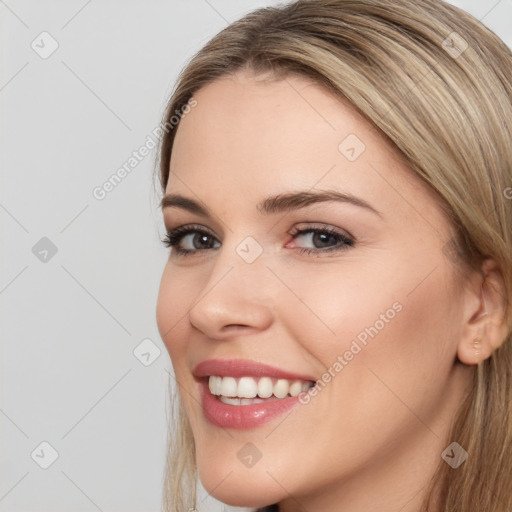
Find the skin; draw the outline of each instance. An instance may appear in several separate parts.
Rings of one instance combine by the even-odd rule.
[[[468,274],[463,284],[460,269],[442,250],[454,233],[434,194],[414,175],[390,144],[350,107],[307,78],[292,76],[277,81],[244,70],[213,82],[196,93],[197,106],[181,120],[174,144],[167,190],[202,202],[212,213],[210,219],[173,206],[162,210],[167,230],[193,223],[206,227],[216,248],[198,250],[194,255],[181,256],[171,252],[162,277],[157,308],[158,327],[171,358],[195,440],[199,475],[206,490],[219,500],[232,505],[256,507],[278,502],[282,511],[419,511],[424,488],[448,443],[448,429],[470,381],[472,365],[489,355],[504,331],[493,331],[489,321],[495,318],[485,307],[498,311],[499,303],[479,273]],[[196,363],[208,358],[248,358],[319,379],[350,347],[353,340],[398,301],[402,308],[309,403],[251,430],[221,429],[210,424],[203,415],[198,386],[191,373]],[[331,201],[312,205],[291,212],[263,215],[255,206],[267,196],[293,191],[331,189],[352,194],[369,203],[380,215],[359,206]],[[355,244],[327,253],[309,233],[293,239],[288,231],[322,224],[355,238]],[[337,148],[350,133],[365,143],[366,150],[352,163]],[[248,235],[257,240],[264,252],[252,263],[245,262],[235,250]],[[236,453],[250,441],[263,456],[251,469],[240,462]],[[485,338],[477,358],[471,344],[477,334]],[[298,249],[318,247],[318,254],[301,254]],[[186,237],[180,247],[193,248],[191,235]],[[341,245],[336,238],[327,238],[327,245]],[[493,263],[487,262],[487,274],[494,276]]]

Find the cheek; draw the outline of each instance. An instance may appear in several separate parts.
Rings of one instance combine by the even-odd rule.
[[[457,325],[460,325],[460,304],[448,268],[440,266],[422,282],[436,264],[412,266],[405,261],[401,266],[391,262],[376,264],[362,272],[348,260],[338,267],[327,265],[323,271],[288,273],[285,280],[296,296],[283,297],[278,315],[285,319],[294,338],[330,375],[323,374],[333,390],[339,388],[340,392],[352,391],[359,396],[362,388],[368,391],[374,386],[386,388],[370,370],[384,377],[387,384],[416,398],[434,387],[439,389],[447,378],[454,361],[458,336]],[[351,378],[335,379],[341,372]]]
[[[194,384],[188,369],[188,360],[190,328],[188,313],[197,296],[194,292],[193,279],[177,271],[169,262],[164,270],[161,280],[156,310],[156,319],[160,335],[167,349],[173,366],[175,379],[182,391],[181,398],[188,418],[192,418],[199,414],[196,401],[190,402],[190,397],[194,390]],[[191,424],[196,426],[198,418]]]
[[[193,300],[193,288],[190,281],[179,276],[168,262],[165,268],[161,280],[156,311],[156,315],[157,325],[162,339],[174,364],[176,358],[183,354],[186,347],[186,338],[184,335],[185,330],[189,321],[187,316]]]
[[[283,278],[293,293],[283,293],[280,303],[281,320],[285,319],[297,340],[326,367],[330,366],[337,358],[350,348],[353,340],[357,340],[362,348],[376,332],[383,332],[388,329],[388,324],[401,314],[401,298],[391,276],[387,283],[383,273],[375,264],[373,273],[356,268],[356,262],[346,261],[326,265],[313,270],[299,267],[293,272],[289,271]]]

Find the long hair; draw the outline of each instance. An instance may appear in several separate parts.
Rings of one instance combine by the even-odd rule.
[[[455,251],[466,266],[477,270],[485,257],[493,258],[500,267],[509,298],[512,285],[512,53],[500,38],[469,14],[440,0],[299,0],[282,6],[258,9],[230,25],[213,38],[193,57],[179,76],[163,120],[167,124],[176,111],[180,111],[200,88],[223,76],[244,68],[282,78],[294,74],[310,78],[348,103],[365,118],[403,155],[411,170],[432,188],[457,232],[454,242]],[[439,457],[439,465],[430,482],[423,506],[426,511],[463,512],[510,512],[512,508],[512,375],[511,303],[507,300],[508,338],[490,357],[473,368],[472,385],[455,416],[447,444],[454,439],[470,453],[466,462],[455,471]],[[195,461],[193,436],[183,408],[178,404],[178,422],[169,426],[169,458],[165,477],[164,502],[166,512],[182,512],[195,506]],[[177,125],[160,140],[160,186],[165,190],[169,176],[169,165]]]

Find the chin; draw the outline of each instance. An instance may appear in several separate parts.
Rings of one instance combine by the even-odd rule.
[[[256,508],[265,507],[283,499],[283,491],[266,471],[263,465],[259,471],[255,468],[246,468],[234,469],[228,464],[214,464],[206,462],[198,465],[198,474],[204,488],[211,496],[225,504],[232,506]]]

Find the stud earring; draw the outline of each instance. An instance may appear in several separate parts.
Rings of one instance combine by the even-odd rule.
[[[475,350],[475,354],[478,358],[479,360],[480,348],[481,339],[480,337],[476,337],[473,341],[474,348]]]

